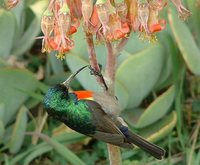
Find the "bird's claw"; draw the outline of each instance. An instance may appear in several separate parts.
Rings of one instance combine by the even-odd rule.
[[[95,70],[90,64],[88,68],[90,69],[90,74],[96,76],[102,77],[102,76],[101,72],[96,70]]]

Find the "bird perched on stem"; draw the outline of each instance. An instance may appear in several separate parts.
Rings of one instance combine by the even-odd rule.
[[[108,103],[104,105],[102,101],[103,99],[99,102],[100,95],[97,94],[96,100],[88,100],[87,98],[95,97],[95,93],[91,91],[83,91],[69,92],[69,87],[70,83],[78,73],[82,70],[88,66],[84,66],[75,73],[70,76],[65,82],[56,85],[50,88],[47,92],[44,99],[44,107],[47,112],[51,116],[55,119],[62,122],[69,127],[74,130],[78,132],[99,140],[121,147],[126,148],[134,148],[134,144],[139,147],[157,159],[161,159],[165,155],[165,151],[159,147],[147,141],[143,138],[130,131],[127,125],[116,115],[109,114],[109,110],[118,106],[116,98],[108,99],[110,106],[108,109]],[[111,97],[109,95],[106,99]],[[115,100],[114,102],[111,100]]]

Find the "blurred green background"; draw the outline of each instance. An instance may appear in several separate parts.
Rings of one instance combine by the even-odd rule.
[[[47,5],[47,0],[32,0],[22,1],[13,9],[9,11],[5,9],[1,0],[0,17],[0,164],[10,165],[20,164],[24,165],[33,164],[39,164],[52,165],[50,164],[101,165],[108,164],[108,155],[105,143],[96,141],[75,132],[69,129],[60,123],[47,116],[42,107],[42,102],[44,94],[49,87],[65,80],[68,75],[84,65],[88,64],[88,58],[87,47],[84,34],[81,27],[73,37],[75,44],[75,48],[66,56],[66,60],[61,61],[56,58],[54,52],[47,55],[41,53],[41,41],[34,38],[42,35],[40,28],[40,18]],[[127,44],[118,57],[117,64],[115,90],[116,88],[116,94],[123,109],[122,116],[129,125],[132,130],[164,148],[167,152],[166,158],[161,161],[157,161],[139,149],[130,150],[122,149],[122,155],[123,165],[143,164],[154,165],[200,165],[200,132],[200,51],[200,6],[197,5],[198,0],[185,0],[184,3],[192,13],[191,17],[185,22],[178,19],[177,14],[173,5],[169,2],[169,8],[165,8],[162,13],[167,22],[166,29],[157,34],[158,39],[158,43],[151,43],[140,40],[137,33],[132,33]],[[72,84],[72,89],[76,90],[81,89],[87,89],[97,91],[102,91],[93,76],[89,76],[89,71],[83,71]],[[106,50],[104,45],[96,45],[96,52],[98,56],[98,60],[104,69],[106,55]],[[38,132],[33,135],[25,132]],[[40,135],[40,133],[43,133],[49,136]]]

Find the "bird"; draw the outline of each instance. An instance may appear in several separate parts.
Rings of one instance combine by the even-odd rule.
[[[69,92],[70,83],[80,71],[88,66],[84,66],[77,71],[73,74],[64,82],[56,85],[48,89],[47,93],[44,97],[43,105],[49,116],[65,124],[65,125],[78,132],[85,135],[101,141],[124,148],[128,148],[131,149],[137,146],[157,159],[161,160],[165,154],[165,150],[154,144],[149,142],[142,137],[138,135],[131,131],[121,117],[117,116],[117,114],[113,115],[110,109],[114,108],[118,108],[117,99],[107,94],[96,94],[92,91],[81,91]],[[88,98],[92,98],[93,96],[97,99],[86,99]],[[107,100],[106,104],[102,103]],[[102,97],[102,99],[98,99]]]

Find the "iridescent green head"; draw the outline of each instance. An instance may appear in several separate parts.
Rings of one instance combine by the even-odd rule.
[[[61,107],[59,106],[62,105],[63,102],[67,101],[69,97],[68,88],[62,84],[58,84],[53,87],[49,88],[44,98],[44,107],[47,111],[48,113],[52,111],[58,111],[61,109],[57,107]]]
[[[81,68],[80,68],[77,72],[68,77],[68,79],[64,82],[60,84],[58,84],[50,88],[47,92],[44,98],[44,103],[43,101],[44,107],[44,109],[51,115],[55,115],[55,113],[61,113],[65,111],[65,110],[72,100],[77,99],[72,95],[74,94],[69,94],[68,90],[69,88],[70,83],[79,72],[89,66],[85,66]]]

